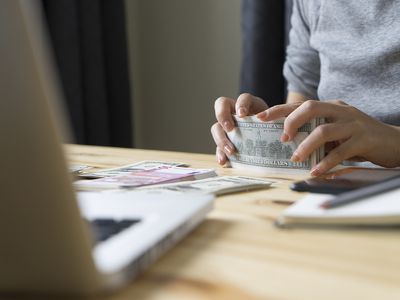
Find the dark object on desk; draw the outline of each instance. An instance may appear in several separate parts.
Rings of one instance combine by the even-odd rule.
[[[294,183],[290,187],[291,189],[296,191],[317,193],[334,194],[339,194],[375,184],[400,176],[400,169],[391,169],[369,168],[359,168],[353,167],[344,169],[334,172]]]

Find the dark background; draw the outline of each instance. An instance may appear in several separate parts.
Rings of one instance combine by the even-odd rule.
[[[124,0],[42,0],[51,38],[53,45],[73,130],[76,138],[76,142],[80,144],[131,147],[135,146],[133,142],[131,95],[132,88],[128,67],[128,53],[126,35],[126,19]],[[272,105],[283,103],[286,96],[284,79],[282,73],[292,0],[242,0],[242,54],[240,85],[240,92],[248,92],[260,97]]]

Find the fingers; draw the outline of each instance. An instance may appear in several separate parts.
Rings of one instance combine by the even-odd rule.
[[[244,117],[250,114],[264,110],[268,108],[267,104],[262,99],[246,93],[240,95],[236,101],[233,99],[225,97],[221,97],[216,100],[214,106],[216,118],[218,122],[211,127],[211,132],[214,140],[217,146],[216,151],[216,155],[218,162],[222,165],[226,163],[227,159],[227,155],[231,155],[236,151],[234,146],[227,137],[225,132],[228,132],[234,129],[235,124],[231,114],[236,114],[240,117]]]
[[[260,98],[247,93],[244,93],[239,96],[236,102],[236,114],[240,117],[244,117],[248,115],[252,115],[260,112],[268,108],[267,104],[264,100]]]
[[[302,141],[293,154],[291,160],[295,162],[303,161],[307,159],[314,151],[328,142],[331,142],[341,140],[345,140],[351,137],[352,131],[346,124],[324,124],[315,128],[310,134],[307,138]]]
[[[227,161],[227,157],[223,151],[218,147],[216,149],[216,154],[217,160],[220,165],[225,165],[225,164]]]
[[[334,149],[322,160],[313,168],[310,172],[312,176],[317,176],[325,173],[348,158],[356,156],[358,152],[357,146],[355,146],[359,143],[352,139],[350,139]]]
[[[227,132],[231,131],[234,127],[234,122],[232,118],[232,114],[234,114],[235,110],[235,100],[230,98],[224,97],[220,97],[215,101],[215,105],[214,106],[216,118],[218,122],[224,129]]]
[[[246,94],[241,94],[238,98],[236,102],[236,114],[240,117],[242,117],[247,116],[250,110],[251,104],[253,100],[253,96],[251,94],[245,93]]]
[[[236,101],[233,99],[225,97],[221,97],[216,100],[214,106],[216,118],[223,128],[227,132],[231,131],[234,127],[234,122],[231,114],[236,114],[240,117],[244,117],[251,114],[257,113],[268,108],[268,105],[260,98],[247,93],[245,93],[240,95]]]
[[[322,117],[331,118],[335,116],[339,113],[343,106],[337,104],[326,102],[322,102],[314,100],[308,100],[300,105],[299,107],[289,114],[285,120],[284,127],[284,131],[287,136],[287,140],[292,140],[296,134],[298,129],[307,122],[316,117]]]
[[[220,159],[224,161],[225,164],[226,159],[225,155],[230,155],[234,153],[235,152],[235,148],[231,141],[228,138],[224,130],[219,123],[215,123],[211,128],[211,133],[219,151],[217,150],[217,159],[222,158]],[[218,156],[219,153],[220,156]]]
[[[264,111],[257,114],[257,118],[258,118],[262,121],[270,121],[281,118],[286,117],[301,105],[301,103],[292,103],[290,104],[283,104],[274,106]]]

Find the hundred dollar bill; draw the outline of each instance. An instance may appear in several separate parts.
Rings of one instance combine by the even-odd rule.
[[[184,182],[149,186],[140,188],[138,189],[150,189],[154,191],[165,192],[176,192],[183,193],[194,192],[209,193],[213,194],[217,196],[225,194],[243,191],[246,191],[264,188],[268,188],[273,182],[268,180],[258,178],[239,176],[222,176],[220,177],[216,177],[193,181]]]
[[[190,180],[194,180],[207,178],[217,176],[215,170],[211,169],[196,169],[183,167],[165,166],[139,171],[120,175],[94,179],[92,180],[79,180],[74,182],[74,186],[79,190],[93,190],[116,189],[131,189],[149,185],[154,185],[164,183],[169,183]]]
[[[267,122],[260,121],[256,116],[250,116],[242,118],[234,115],[234,119],[236,123],[235,129],[228,133],[228,137],[236,147],[237,152],[229,157],[230,165],[235,168],[242,168],[244,167],[261,171],[267,171],[270,169],[279,170],[277,169],[292,170],[309,170],[323,158],[324,154],[324,146],[313,153],[307,161],[299,162],[292,162],[290,159],[293,153],[301,142],[318,126],[323,123],[323,119],[314,119],[302,126],[292,141],[283,143],[279,140],[283,133],[284,119]]]
[[[187,167],[188,165],[184,163],[178,162],[168,162],[158,161],[146,160],[148,161],[143,161],[136,163],[123,166],[115,168],[107,169],[94,172],[80,174],[80,177],[91,178],[101,178],[117,176],[131,173],[141,171],[164,167]]]

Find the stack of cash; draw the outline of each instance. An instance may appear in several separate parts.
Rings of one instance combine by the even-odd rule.
[[[101,170],[99,171],[81,173],[79,177],[90,178],[99,178],[112,177],[127,174],[134,172],[143,171],[157,168],[166,167],[187,167],[188,165],[184,163],[178,162],[167,162],[159,161],[148,160],[135,163],[114,168]]]
[[[321,160],[324,156],[324,146],[313,153],[310,158],[302,162],[292,162],[290,159],[300,143],[318,126],[323,123],[323,119],[314,119],[302,126],[292,141],[283,143],[279,140],[283,133],[284,119],[267,122],[262,122],[255,116],[250,116],[242,118],[233,115],[236,123],[236,128],[227,134],[229,138],[235,146],[237,151],[233,155],[229,156],[229,160],[232,167],[237,168],[246,168],[265,172],[281,170],[289,171],[300,171],[309,170]]]
[[[81,174],[82,178],[91,178],[91,180],[84,180],[76,181],[74,185],[78,190],[100,190],[104,191],[112,189],[116,191],[126,188],[146,189],[154,193],[186,193],[190,192],[199,193],[210,193],[217,196],[230,193],[264,188],[268,188],[273,182],[264,179],[240,176],[218,176],[213,169],[194,169],[183,167],[188,165],[184,163],[178,162],[148,161],[142,161],[133,164]],[[189,179],[197,179],[188,181],[172,183],[167,183],[172,180],[186,180]],[[168,173],[162,173],[166,171],[167,169]],[[206,177],[212,178],[200,179]]]
[[[142,189],[151,189],[156,192],[172,191],[182,193],[195,192],[210,193],[218,196],[231,193],[243,191],[247,191],[264,188],[268,188],[273,182],[265,179],[249,177],[239,176],[219,176],[221,177],[216,177],[199,180],[184,182],[167,184],[150,186],[139,188]]]
[[[203,179],[205,178],[217,176],[217,175],[213,169],[196,169],[184,167],[165,166],[155,168],[125,173],[119,175],[111,176],[89,180],[79,180],[74,182],[75,187],[81,190],[100,190],[104,189],[137,188],[143,186],[182,181]]]

